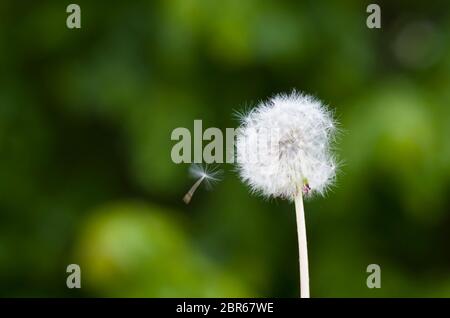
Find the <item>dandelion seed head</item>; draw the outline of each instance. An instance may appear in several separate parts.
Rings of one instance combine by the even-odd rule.
[[[293,200],[300,190],[307,196],[311,196],[315,194],[323,194],[335,179],[337,163],[330,149],[336,135],[336,124],[331,113],[324,104],[314,97],[294,91],[289,94],[279,94],[261,103],[241,118],[241,124],[237,134],[236,146],[238,171],[242,180],[248,184],[253,192],[257,192],[269,197],[280,197]]]

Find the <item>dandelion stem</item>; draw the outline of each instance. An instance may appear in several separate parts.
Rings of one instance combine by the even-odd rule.
[[[185,204],[189,204],[191,200],[193,195],[202,182],[205,178],[205,176],[203,176],[199,178],[185,195],[184,194],[183,200]]]
[[[299,259],[300,281],[300,298],[310,298],[309,283],[308,255],[307,248],[307,240],[305,218],[304,207],[303,202],[302,191],[298,191],[298,193],[295,199],[296,218],[297,226],[298,243],[299,253]]]

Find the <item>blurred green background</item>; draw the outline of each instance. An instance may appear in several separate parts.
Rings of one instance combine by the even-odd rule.
[[[203,127],[237,127],[233,112],[252,105],[270,95],[296,88],[319,97],[334,108],[343,130],[337,152],[344,164],[335,187],[327,196],[306,202],[312,297],[450,297],[450,88],[450,1],[377,1],[382,11],[382,29],[367,29],[366,1],[268,1],[252,0],[200,1],[189,0],[116,2],[106,1],[76,1],[81,7],[82,29],[66,28],[66,1],[0,1],[0,296],[125,297],[254,297],[296,297],[298,293],[297,246],[294,209],[290,203],[251,196],[230,165],[224,163],[225,179],[210,191],[200,188],[188,207],[180,200],[194,181],[188,177],[188,164],[172,164],[170,134],[175,127],[193,128],[193,119],[203,119]],[[366,266],[373,263],[381,265],[382,289],[366,288]],[[66,288],[66,267],[73,262],[81,266],[82,289]]]

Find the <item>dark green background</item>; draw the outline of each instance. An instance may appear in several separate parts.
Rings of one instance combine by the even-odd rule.
[[[187,164],[175,165],[170,157],[172,130],[177,127],[193,128],[193,119],[202,119],[204,127],[237,127],[233,112],[250,106],[272,94],[297,89],[313,94],[332,106],[341,124],[342,132],[337,151],[343,165],[335,187],[324,197],[306,202],[312,297],[363,297],[450,297],[450,140],[450,1],[378,1],[382,9],[382,29],[367,29],[366,1],[265,1],[249,0],[215,1],[174,0],[170,1],[81,1],[82,29],[66,29],[66,1],[0,1],[0,296],[46,296],[203,297],[260,296],[293,297],[298,296],[297,242],[293,206],[286,202],[254,197],[239,180],[232,165],[224,164],[225,177],[210,193],[201,188],[188,207],[180,201],[191,184]],[[81,264],[83,288],[74,291],[66,288],[66,266],[72,263]],[[366,288],[366,266],[373,263],[381,265],[382,289]]]

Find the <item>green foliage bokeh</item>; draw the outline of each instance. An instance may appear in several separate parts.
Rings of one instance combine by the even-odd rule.
[[[0,268],[0,296],[213,297],[294,297],[298,295],[297,241],[293,208],[288,202],[265,200],[251,195],[230,164],[224,164],[225,178],[209,192],[201,188],[188,207],[180,200],[193,181],[187,176],[188,165],[172,163],[170,132],[177,127],[193,128],[193,120],[202,118],[204,127],[237,127],[233,112],[249,107],[268,96],[295,88],[316,95],[333,108],[342,129],[336,153],[343,163],[336,185],[325,197],[306,202],[312,297],[450,297],[449,211],[450,207],[450,3],[439,1],[382,1],[382,29],[366,28],[366,1],[248,1],[228,0],[219,2],[190,0],[114,2],[104,1],[78,1],[82,11],[82,28],[71,30],[66,27],[66,2],[48,1],[2,1],[0,5]],[[83,288],[74,291],[66,288],[66,266],[72,263],[81,264]],[[382,289],[366,288],[367,264],[380,264],[382,272]]]

